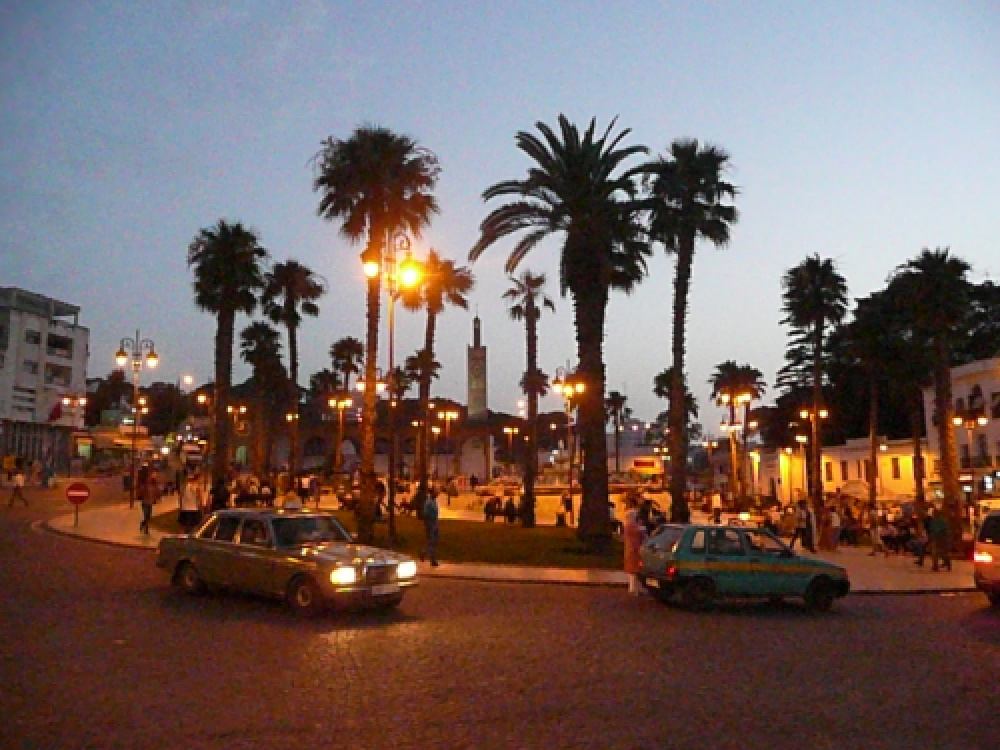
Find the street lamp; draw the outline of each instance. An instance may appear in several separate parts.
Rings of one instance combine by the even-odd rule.
[[[431,428],[431,432],[433,433],[434,437],[433,445],[435,449],[434,461],[435,471],[439,473],[439,468],[437,456],[438,451],[436,450],[437,446],[438,438],[442,431],[440,426],[434,425]]]
[[[459,412],[452,410],[438,411],[438,418],[445,420],[444,436],[444,446],[445,450],[451,449],[452,460],[455,464],[454,450],[450,448],[449,438],[450,436],[450,426],[451,422],[459,417]]]
[[[339,474],[342,470],[343,457],[342,450],[342,445],[344,437],[344,410],[353,405],[353,400],[345,394],[343,397],[331,397],[328,401],[329,406],[338,410],[338,428],[337,439],[335,450],[334,471]]]
[[[567,445],[569,453],[568,481],[570,495],[573,491],[573,479],[574,457],[577,448],[573,443],[573,428],[572,413],[574,406],[574,400],[578,401],[586,389],[585,382],[574,373],[567,372],[564,368],[557,368],[553,382],[554,389],[563,397],[565,405],[567,422]]]
[[[710,477],[709,486],[709,491],[714,493],[714,478],[715,470],[712,458],[714,449],[718,446],[718,441],[714,439],[706,439],[702,441],[702,446],[707,450]]]
[[[800,418],[809,420],[810,429],[810,459],[807,463],[809,470],[808,475],[813,479],[810,483],[810,495],[814,506],[818,507],[822,504],[823,496],[823,485],[821,461],[821,448],[819,436],[820,422],[828,417],[829,413],[827,409],[821,407],[816,409],[804,408],[799,411]]]
[[[119,368],[124,369],[131,364],[133,379],[133,418],[131,448],[130,508],[134,507],[136,492],[137,466],[137,439],[140,416],[139,391],[139,376],[144,364],[149,368],[155,368],[158,363],[158,358],[153,340],[141,338],[138,328],[134,338],[126,337],[121,339],[120,347],[115,356],[116,363]]]
[[[982,414],[977,414],[970,412],[964,412],[953,417],[952,423],[957,428],[965,428],[967,436],[967,444],[969,468],[972,476],[972,494],[971,499],[974,503],[977,492],[976,463],[973,451],[973,435],[975,430],[979,427],[985,427],[989,422],[989,418]]]
[[[519,428],[510,426],[505,426],[502,431],[508,436],[508,459],[512,470],[514,461],[513,460],[513,436],[519,433]],[[511,470],[509,473],[513,473]]]

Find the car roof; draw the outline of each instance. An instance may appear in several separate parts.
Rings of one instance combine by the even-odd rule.
[[[317,515],[330,516],[329,512],[310,510],[284,509],[282,508],[228,508],[216,511],[216,514],[237,517],[265,517],[269,518],[290,517],[317,516]]]

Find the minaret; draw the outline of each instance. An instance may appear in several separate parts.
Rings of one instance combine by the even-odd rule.
[[[473,345],[468,347],[467,361],[468,377],[468,385],[467,408],[469,421],[485,421],[488,416],[487,348],[481,343],[481,326],[480,317],[476,315],[473,321]]]

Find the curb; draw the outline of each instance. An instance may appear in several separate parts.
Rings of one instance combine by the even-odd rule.
[[[623,582],[601,581],[569,581],[523,578],[497,578],[458,572],[440,572],[420,571],[420,577],[430,579],[449,580],[499,584],[568,586],[611,589],[626,588],[627,584]],[[944,595],[971,594],[978,593],[974,586],[967,587],[945,587],[929,589],[904,589],[852,590],[847,596],[854,597]],[[33,530],[46,532],[66,538],[104,545],[104,546],[156,552],[154,547],[87,536],[52,527],[48,520],[44,521],[39,520],[30,524]],[[449,563],[458,566],[463,563]]]

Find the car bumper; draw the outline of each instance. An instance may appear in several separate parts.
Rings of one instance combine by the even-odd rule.
[[[400,600],[407,590],[418,585],[418,580],[407,580],[377,585],[337,587],[325,597],[335,609],[362,609],[376,607],[392,602]]]

